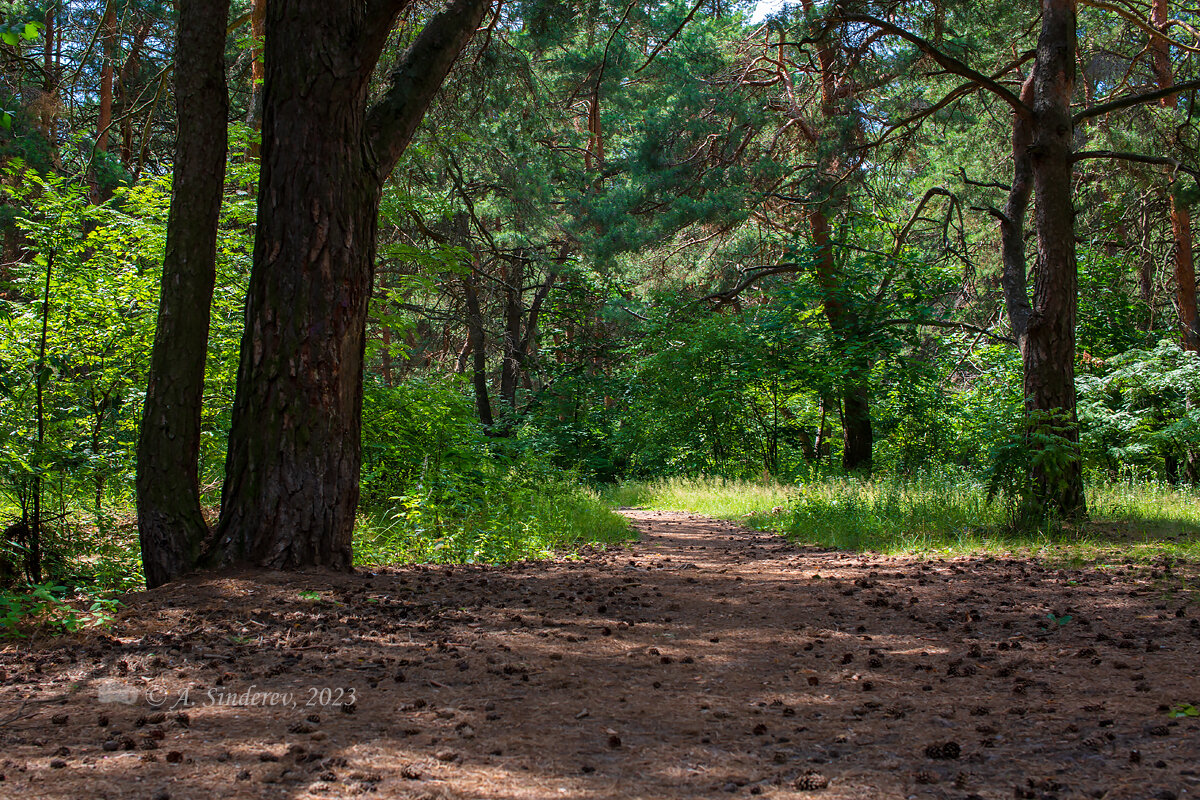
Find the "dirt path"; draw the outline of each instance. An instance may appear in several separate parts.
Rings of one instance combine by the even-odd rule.
[[[415,568],[349,576],[318,574],[199,580],[134,597],[112,633],[0,648],[0,797],[33,798],[560,798],[807,797],[820,798],[1180,798],[1200,796],[1200,719],[1168,717],[1171,706],[1200,703],[1198,608],[1165,589],[1196,577],[1196,565],[1161,565],[1152,573],[1134,570],[1057,570],[1018,560],[916,561],[797,549],[775,538],[685,514],[630,511],[643,541],[574,560],[493,568]],[[252,692],[291,693],[297,707],[248,706]]]

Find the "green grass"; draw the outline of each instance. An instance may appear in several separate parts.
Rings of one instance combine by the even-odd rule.
[[[541,484],[489,482],[468,492],[454,491],[433,496],[429,493],[396,499],[395,507],[361,514],[354,538],[355,562],[361,565],[425,563],[502,563],[531,559],[542,559],[573,552],[586,545],[622,543],[636,537],[625,518],[613,512],[594,490],[567,481],[553,481]]]
[[[917,479],[882,478],[870,481],[847,478],[830,478],[799,485],[711,479],[669,479],[617,485],[604,494],[611,504],[693,512],[736,521],[758,529],[778,533],[797,543],[847,550],[899,554],[989,554],[1018,553],[1075,563],[1102,561],[1115,557],[1143,560],[1165,555],[1192,560],[1200,558],[1200,492],[1148,483],[1101,484],[1089,488],[1090,521],[1077,525],[1047,524],[1036,530],[1014,528],[1004,502],[987,503],[984,484],[969,478],[936,475]]]

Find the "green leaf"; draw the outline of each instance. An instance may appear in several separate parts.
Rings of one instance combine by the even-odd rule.
[[[0,113],[0,127],[7,130],[12,128],[13,117],[9,112],[5,111]]]
[[[0,34],[0,39],[4,43],[15,47],[19,42],[19,38],[17,34],[11,31],[5,31]]]
[[[23,36],[26,40],[35,40],[39,35],[40,31],[43,26],[39,23],[33,22],[28,22],[24,25]]]

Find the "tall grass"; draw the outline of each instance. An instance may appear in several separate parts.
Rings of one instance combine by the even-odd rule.
[[[421,563],[501,563],[529,559],[543,559],[590,544],[615,544],[630,540],[635,535],[626,520],[613,512],[594,490],[567,480],[534,483],[515,477],[507,483],[487,481],[468,490],[454,489],[437,493],[425,491],[396,499],[393,507],[360,514],[354,537],[355,563],[362,565]]]
[[[1200,559],[1200,492],[1150,483],[1097,484],[1089,489],[1090,521],[1065,525],[1051,520],[1036,529],[1015,527],[1004,499],[988,503],[984,484],[967,476],[934,474],[916,479],[888,477],[867,481],[850,478],[828,478],[792,486],[776,483],[681,478],[622,484],[609,489],[604,497],[613,504],[693,512],[736,521],[758,529],[777,533],[799,543],[838,549],[887,553],[1026,553],[1076,561],[1098,560],[1115,554],[1140,558],[1165,554],[1183,558]]]

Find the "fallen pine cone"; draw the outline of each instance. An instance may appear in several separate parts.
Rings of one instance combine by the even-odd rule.
[[[944,759],[949,760],[958,759],[961,754],[961,749],[958,743],[953,741],[949,741],[944,743],[932,744],[926,747],[924,752],[926,757],[932,759]]]

